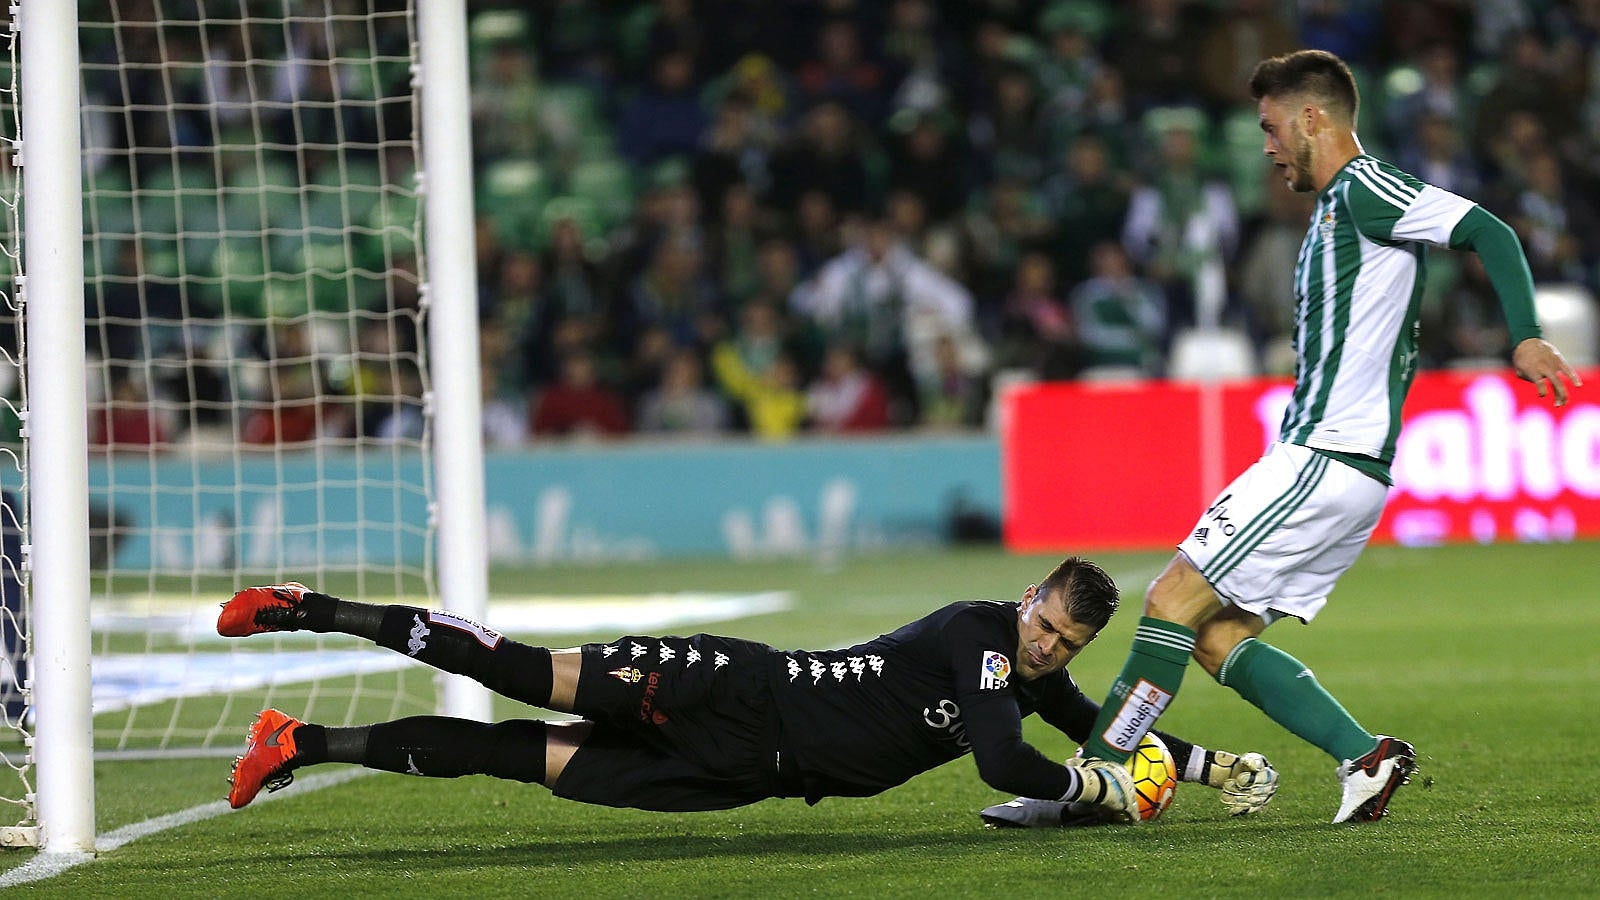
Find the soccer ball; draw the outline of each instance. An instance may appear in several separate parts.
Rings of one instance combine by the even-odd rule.
[[[1162,740],[1153,733],[1147,733],[1126,765],[1134,783],[1139,817],[1142,822],[1151,822],[1162,814],[1171,804],[1177,787],[1177,769],[1174,759]]]

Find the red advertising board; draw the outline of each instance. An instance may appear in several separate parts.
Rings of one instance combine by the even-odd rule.
[[[1005,540],[1012,550],[1035,551],[1153,548],[1176,545],[1225,483],[1257,458],[1274,437],[1291,387],[1286,380],[1261,379],[1207,384],[1164,382],[1114,384],[1051,383],[1017,387],[1005,395],[1001,431]],[[1405,422],[1392,471],[1396,481],[1374,541],[1410,543],[1567,540],[1600,535],[1600,370],[1582,373],[1590,387],[1577,390],[1568,406],[1558,409],[1508,372],[1427,372],[1419,375],[1404,409]]]

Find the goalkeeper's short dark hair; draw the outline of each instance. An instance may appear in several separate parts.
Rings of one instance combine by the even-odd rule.
[[[1119,605],[1118,591],[1113,580],[1099,565],[1075,556],[1067,558],[1057,565],[1039,585],[1037,596],[1048,598],[1052,592],[1061,590],[1066,608],[1074,621],[1093,627],[1097,632],[1105,626]]]
[[[1278,98],[1302,95],[1312,98],[1331,112],[1354,122],[1358,112],[1359,96],[1355,78],[1346,63],[1336,55],[1323,50],[1301,50],[1263,60],[1256,65],[1250,80],[1251,96],[1257,100],[1267,96]]]

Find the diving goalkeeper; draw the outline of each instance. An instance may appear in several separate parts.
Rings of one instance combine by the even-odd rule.
[[[1084,741],[1099,711],[1064,668],[1102,629],[1118,605],[1117,588],[1099,565],[1069,557],[1015,602],[955,602],[885,636],[842,650],[784,651],[756,642],[704,634],[682,637],[628,636],[567,651],[527,646],[448,612],[347,602],[293,583],[242,590],[223,606],[216,628],[225,637],[298,629],[356,635],[448,672],[467,675],[510,699],[583,717],[577,721],[512,720],[490,723],[424,715],[366,726],[334,727],[302,722],[274,709],[260,713],[230,777],[229,805],[243,808],[262,791],[285,787],[302,766],[339,761],[397,773],[441,777],[481,774],[546,786],[557,796],[593,804],[665,811],[721,810],[775,797],[869,796],[970,752],[985,783],[1040,803],[1010,808],[995,822],[1036,825],[1046,812],[1089,806],[1113,821],[1137,821],[1133,787],[1124,767],[1095,761],[1056,764],[1022,739],[1022,718],[1035,712],[1076,741]],[[1231,812],[1253,812],[1269,802],[1278,777],[1260,755],[1212,751],[1161,733],[1188,780],[1219,787]]]

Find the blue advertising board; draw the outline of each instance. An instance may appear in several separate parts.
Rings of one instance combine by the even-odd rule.
[[[702,557],[822,556],[933,544],[945,540],[951,515],[959,507],[998,518],[1000,505],[999,446],[990,436],[923,436],[908,438],[808,441],[779,445],[748,443],[584,445],[495,452],[486,456],[487,553],[494,562],[539,563]],[[187,572],[196,568],[417,565],[426,557],[429,508],[423,459],[380,447],[357,451],[296,455],[261,454],[211,459],[121,457],[91,465],[91,502],[118,524],[117,567]]]

